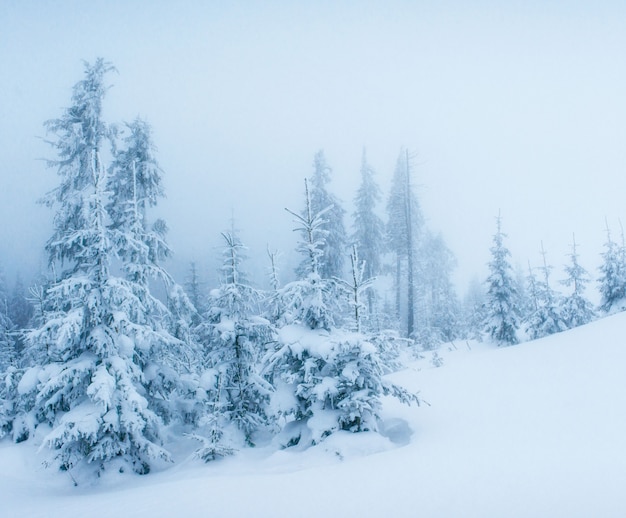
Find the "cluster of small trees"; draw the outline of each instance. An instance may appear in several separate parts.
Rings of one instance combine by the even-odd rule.
[[[621,244],[614,242],[607,224],[607,238],[598,283],[601,300],[597,309],[584,294],[592,278],[579,262],[578,246],[573,235],[568,264],[564,268],[565,278],[558,283],[566,288],[567,293],[562,293],[551,284],[552,267],[548,264],[542,243],[541,248],[542,264],[533,270],[529,263],[526,279],[514,275],[510,260],[510,253],[504,244],[505,235],[501,228],[501,218],[497,217],[497,230],[493,238],[492,259],[488,265],[490,273],[487,282],[487,291],[484,301],[480,296],[475,304],[475,312],[482,316],[474,322],[483,322],[485,331],[492,340],[499,344],[514,344],[528,339],[533,340],[589,323],[600,314],[609,314],[626,309],[626,247],[623,238]]]

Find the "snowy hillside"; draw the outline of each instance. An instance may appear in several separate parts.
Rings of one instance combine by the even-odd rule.
[[[304,451],[277,450],[272,446],[245,450],[236,456],[207,465],[191,456],[196,445],[181,443],[168,445],[176,459],[174,466],[146,476],[110,474],[95,487],[74,487],[70,478],[40,465],[46,450],[38,455],[32,441],[16,445],[4,439],[0,444],[0,515],[10,517],[145,517],[168,516],[203,517],[319,517],[323,516],[400,517],[626,517],[626,343],[626,314],[622,313],[574,330],[508,348],[460,342],[442,349],[443,367],[433,368],[430,355],[393,376],[393,381],[418,391],[431,406],[407,407],[389,398],[384,402],[386,437],[368,433],[355,434],[337,433],[322,444]]]

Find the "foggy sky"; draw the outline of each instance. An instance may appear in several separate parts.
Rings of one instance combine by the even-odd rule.
[[[158,209],[170,226],[169,241],[176,254],[179,282],[188,261],[197,260],[206,278],[213,273],[220,231],[228,228],[233,213],[254,263],[263,263],[266,243],[289,252],[295,241],[291,219],[283,208],[301,209],[304,177],[311,175],[314,152],[323,148],[334,173],[331,189],[351,208],[358,181],[363,146],[385,192],[402,145],[414,152],[418,194],[430,229],[441,233],[459,261],[456,277],[462,290],[473,274],[483,278],[499,209],[514,263],[539,265],[542,240],[558,279],[574,231],[583,264],[596,278],[606,217],[619,239],[619,219],[626,220],[626,8],[622,2],[401,2],[296,2],[34,1],[2,0],[0,4],[0,215],[0,260],[8,274],[29,274],[43,261],[43,247],[51,232],[52,211],[35,203],[59,180],[40,158],[55,158],[44,142],[43,121],[60,116],[70,101],[72,85],[83,77],[83,60],[91,62],[101,56],[116,65],[103,114],[108,122],[130,121],[139,114],[152,124],[167,196]]]

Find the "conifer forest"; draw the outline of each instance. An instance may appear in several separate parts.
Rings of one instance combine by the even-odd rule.
[[[421,395],[389,380],[389,376],[411,360],[429,355],[437,367],[439,347],[475,340],[510,346],[571,329],[626,308],[626,247],[622,230],[616,234],[608,225],[599,274],[589,273],[581,263],[575,234],[564,269],[556,269],[541,245],[541,261],[521,271],[507,247],[506,214],[494,214],[488,274],[459,298],[452,276],[458,261],[441,235],[430,230],[418,194],[420,166],[410,149],[400,149],[388,192],[383,192],[377,183],[381,172],[374,170],[364,149],[351,213],[331,189],[333,170],[322,150],[312,150],[309,174],[302,177],[302,194],[299,200],[280,200],[299,240],[295,251],[268,249],[263,257],[248,257],[235,217],[219,234],[222,261],[217,284],[209,287],[194,261],[187,265],[185,279],[175,279],[167,270],[171,260],[167,222],[154,215],[165,192],[153,130],[145,118],[137,117],[130,122],[109,121],[106,113],[113,79],[119,78],[112,63],[100,58],[86,63],[63,110],[44,123],[49,147],[48,165],[58,184],[42,198],[54,225],[45,247],[48,264],[30,284],[19,278],[3,278],[0,287],[0,436],[18,443],[38,437],[51,454],[48,466],[71,474],[77,482],[109,470],[149,473],[155,463],[172,461],[171,454],[164,446],[164,435],[178,434],[197,442],[196,455],[208,463],[274,439],[284,448],[317,445],[339,431],[356,433],[380,429],[382,399],[389,396],[409,405],[424,405]],[[298,257],[294,271],[282,267],[287,253]],[[265,278],[251,278],[249,264],[265,269]]]

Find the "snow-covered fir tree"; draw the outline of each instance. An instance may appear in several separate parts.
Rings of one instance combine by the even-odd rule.
[[[381,199],[381,191],[374,179],[374,171],[368,163],[365,150],[363,150],[361,169],[361,182],[354,201],[355,209],[353,216],[353,229],[352,240],[358,247],[359,255],[364,262],[364,269],[363,274],[366,279],[371,279],[381,274],[382,262],[382,255],[385,250],[385,229],[384,222],[376,213],[376,208]],[[371,317],[374,312],[375,291],[371,288],[366,292],[368,311]]]
[[[396,312],[399,320],[405,320],[405,324],[400,327],[407,337],[412,337],[416,330],[415,318],[416,300],[416,292],[417,246],[423,225],[423,218],[413,186],[411,162],[408,150],[402,150],[399,155],[387,204],[388,218],[386,232],[388,248],[395,256],[396,261],[395,270],[396,304]]]
[[[105,76],[113,67],[99,58],[93,65],[85,64],[85,77],[74,86],[71,105],[60,118],[45,123],[55,137],[52,143],[59,158],[49,161],[61,178],[60,185],[45,198],[47,205],[58,208],[54,220],[54,232],[46,246],[50,263],[65,268],[42,294],[42,324],[27,335],[29,349],[38,349],[42,364],[32,366],[20,380],[20,393],[32,397],[31,419],[21,418],[24,427],[31,423],[51,426],[43,442],[54,451],[54,463],[64,470],[80,467],[99,472],[114,461],[119,470],[127,466],[139,473],[146,473],[156,458],[168,459],[170,455],[159,445],[160,420],[148,405],[142,364],[161,337],[149,324],[144,301],[138,297],[136,282],[112,275],[111,260],[121,252],[119,230],[110,228],[109,199],[109,176],[102,159],[109,133],[102,116],[102,102],[106,92]],[[125,235],[127,249],[138,250],[144,245],[131,235]],[[29,430],[21,430],[21,437],[28,435]]]
[[[517,288],[513,275],[513,271],[509,261],[510,253],[504,244],[504,239],[507,235],[502,232],[500,215],[497,219],[497,230],[493,238],[493,245],[490,250],[493,259],[488,263],[489,275],[486,282],[487,288],[485,307],[485,314],[484,329],[493,341],[500,345],[510,345],[518,343],[517,331],[519,327],[520,313]]]
[[[330,279],[334,277],[341,277],[343,273],[344,257],[347,251],[348,240],[344,224],[345,211],[342,207],[339,199],[327,189],[331,179],[332,168],[327,163],[324,153],[321,149],[315,154],[313,164],[314,170],[309,182],[309,191],[311,210],[314,214],[324,211],[324,217],[320,224],[320,228],[325,234],[324,242],[320,246],[321,255],[318,262],[318,272],[322,278]],[[299,268],[300,272],[308,270],[308,265],[303,263]],[[301,215],[306,217],[306,207]]]
[[[621,247],[612,239],[610,230],[607,222],[606,229],[607,239],[604,245],[605,251],[601,254],[603,261],[600,267],[601,276],[598,280],[601,298],[600,309],[606,313],[625,310],[626,306],[626,250],[623,243]]]
[[[199,332],[206,351],[205,364],[208,370],[206,375],[212,378],[212,386],[208,387],[208,422],[216,420],[222,428],[233,422],[243,433],[246,443],[253,445],[255,431],[270,424],[271,417],[267,410],[271,387],[263,380],[258,371],[260,362],[273,338],[273,329],[269,321],[260,316],[261,294],[247,283],[241,267],[244,247],[235,233],[222,233],[226,246],[223,253],[222,280],[220,286],[210,294],[206,322],[201,324]],[[218,448],[215,443],[209,447]],[[207,457],[206,451],[201,455]]]
[[[155,156],[155,147],[152,140],[150,124],[138,117],[131,123],[125,125],[126,134],[123,139],[123,148],[115,150],[114,159],[111,165],[107,188],[112,194],[107,208],[111,221],[111,228],[116,231],[118,253],[124,264],[124,268],[129,279],[140,285],[147,285],[148,281],[153,278],[169,281],[169,277],[160,263],[172,254],[165,240],[166,224],[158,218],[151,226],[147,219],[147,210],[157,205],[159,199],[164,196],[162,185],[162,173]]]
[[[332,207],[328,206],[318,212],[314,210],[307,180],[305,180],[305,208],[302,214],[298,214],[290,210],[286,209],[295,219],[297,226],[294,230],[302,234],[297,249],[304,258],[299,268],[300,276],[298,280],[289,283],[280,290],[282,323],[299,323],[305,325],[311,329],[322,329],[329,330],[334,325],[337,314],[335,310],[336,302],[334,281],[321,275],[321,266],[326,246],[326,239],[329,231],[324,229],[327,213],[331,211]]]
[[[366,276],[366,261],[361,261],[359,255],[357,246],[353,245],[350,257],[350,281],[346,281],[342,279],[337,279],[338,287],[347,294],[352,315],[352,330],[358,333],[362,332],[362,321],[366,310],[365,295],[371,286],[373,279]]]
[[[378,429],[382,395],[391,395],[408,404],[412,402],[420,403],[417,396],[384,379],[385,370],[377,346],[363,335],[339,330],[314,332],[302,326],[291,325],[278,330],[278,349],[268,357],[266,371],[276,390],[278,397],[275,407],[286,422],[282,435],[285,446],[316,444],[336,431],[343,430],[358,432]]]
[[[177,388],[180,373],[189,371],[191,358],[195,353],[195,347],[186,318],[194,313],[191,303],[180,286],[175,283],[161,264],[172,254],[166,240],[167,226],[163,220],[157,219],[151,224],[148,219],[148,210],[156,206],[164,194],[162,186],[162,171],[156,159],[151,128],[147,121],[137,118],[131,123],[126,125],[121,147],[116,148],[108,179],[108,189],[111,194],[107,209],[117,257],[121,259],[124,272],[135,297],[141,301],[142,315],[135,318],[143,324],[146,335],[140,340],[148,340],[149,347],[139,349],[137,353],[147,385],[147,398],[152,408],[167,422],[175,417],[175,412],[171,405],[171,395]],[[167,291],[167,306],[151,293],[150,284],[154,280],[162,282]]]
[[[0,379],[4,373],[5,373],[9,366],[15,363],[16,359],[16,353],[15,342],[12,335],[13,327],[6,315],[0,313]]]
[[[584,295],[586,286],[590,281],[590,277],[588,273],[579,263],[575,236],[573,236],[570,257],[570,264],[565,266],[565,271],[568,277],[560,282],[566,286],[571,288],[571,293],[561,299],[560,314],[565,324],[568,328],[572,328],[589,323],[595,318],[595,312],[592,304]]]
[[[23,334],[26,327],[31,320],[33,308],[25,296],[23,283],[18,273],[12,294],[8,296],[5,280],[0,269],[0,412],[0,438],[10,434],[18,440],[20,425],[15,426],[17,417],[21,409],[30,407],[30,398],[23,398],[18,391],[18,384],[24,372],[23,365],[27,364],[23,349]]]
[[[15,334],[16,326],[12,321],[9,314],[9,297],[6,288],[4,277],[0,269],[0,383],[5,372],[10,366],[15,364],[17,357]]]
[[[536,339],[566,330],[567,326],[560,312],[562,306],[560,294],[553,289],[550,284],[550,275],[552,268],[547,263],[545,250],[541,244],[541,252],[543,260],[543,264],[540,268],[540,278],[534,280],[534,287],[530,288],[534,291],[535,303],[536,309],[530,313],[526,320],[526,330],[530,339]]]

